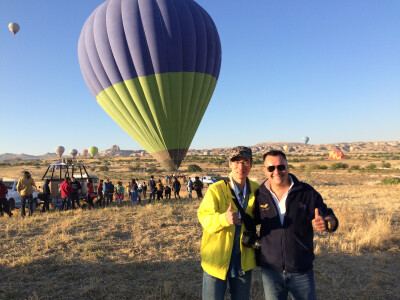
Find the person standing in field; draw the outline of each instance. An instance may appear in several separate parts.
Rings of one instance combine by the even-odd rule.
[[[76,209],[76,207],[80,207],[79,194],[79,190],[82,188],[80,182],[75,179],[75,177],[72,177],[71,179],[72,193],[71,197],[72,209]],[[76,206],[75,205],[75,204],[76,201]]]
[[[97,194],[98,196],[97,207],[102,207],[102,204],[104,207],[105,197],[104,199],[103,189],[104,183],[103,185],[103,180],[101,179],[97,187]]]
[[[145,181],[143,181],[142,186],[142,192],[143,200],[146,200],[147,189],[147,185],[146,185]]]
[[[203,269],[203,276],[202,299],[214,299],[223,300],[229,281],[231,299],[250,300],[250,291],[252,276],[252,269],[256,267],[256,257],[254,248],[244,246],[241,242],[243,234],[246,229],[243,221],[243,217],[238,211],[237,203],[243,208],[246,218],[253,220],[254,214],[255,193],[259,186],[256,182],[249,180],[248,175],[252,167],[252,153],[249,147],[237,146],[230,151],[229,164],[231,172],[227,181],[222,180],[210,186],[201,202],[198,212],[198,217],[203,229],[203,233],[201,245],[201,265]]]
[[[174,192],[174,196],[175,200],[176,198],[180,199],[180,195],[179,195],[181,187],[181,185],[179,181],[175,176],[173,179],[172,188]]]
[[[22,176],[19,180],[17,184],[17,190],[18,192],[21,196],[21,216],[24,217],[26,216],[25,209],[26,201],[28,201],[29,207],[29,215],[30,217],[33,213],[34,207],[33,208],[34,203],[32,195],[34,190],[36,187],[36,185],[31,175],[28,171],[24,171]]]
[[[189,176],[187,185],[188,197],[190,199],[192,199],[193,183],[193,182]]]
[[[163,197],[163,195],[164,187],[161,181],[161,180],[160,178],[156,184],[156,186],[157,200],[160,201]]]
[[[50,184],[50,179],[46,179],[43,186],[43,203],[42,212],[49,211],[49,207],[50,191],[49,182]]]
[[[71,196],[73,191],[71,183],[70,184],[71,180],[70,177],[66,177],[62,184],[60,186],[61,197],[63,200],[61,210],[67,210],[70,208],[71,204]]]
[[[155,200],[156,190],[157,192],[156,183],[154,179],[154,177],[155,176],[151,175],[151,179],[148,181],[149,195],[149,202],[150,204],[152,199]]]
[[[255,216],[256,222],[261,224],[260,232],[261,244],[261,250],[259,261],[262,272],[262,277],[265,299],[287,299],[289,293],[293,299],[305,299],[310,300],[317,299],[316,294],[313,267],[314,254],[313,249],[313,228],[319,231],[334,232],[338,227],[338,221],[331,209],[327,207],[319,193],[311,186],[298,180],[289,170],[286,157],[282,151],[273,150],[263,154],[264,169],[267,179],[260,187],[256,195]]]
[[[94,204],[93,202],[95,197],[94,190],[93,182],[91,178],[88,178],[87,181],[87,190],[88,194],[87,197],[89,208],[94,208]]]
[[[3,184],[3,180],[4,179],[0,178],[0,212],[2,217],[4,212],[6,213],[11,217],[12,215],[7,199],[8,190],[6,186]]]
[[[203,196],[202,195],[203,184],[197,175],[195,178],[195,180],[193,184],[193,188],[196,192],[197,193],[197,197],[198,199],[202,199]]]
[[[133,206],[137,204],[137,187],[138,189],[135,179],[132,179],[131,183],[130,184],[130,190],[129,188],[130,197],[132,205]]]
[[[121,181],[119,181],[115,187],[115,193],[117,204],[117,206],[120,206],[121,201],[124,199],[124,193],[125,191]]]
[[[142,195],[143,187],[142,183],[137,179],[136,180],[138,188],[137,190],[138,204],[142,203],[141,202],[141,199]]]

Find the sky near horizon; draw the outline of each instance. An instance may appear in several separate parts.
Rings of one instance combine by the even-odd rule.
[[[309,135],[311,144],[368,141],[400,141],[400,1],[396,0],[277,1],[265,0],[239,1],[217,0],[197,0],[199,4],[210,14],[219,32],[222,49],[222,64],[217,86],[190,148],[202,149],[246,145],[251,146],[261,142],[301,142],[302,136]],[[55,151],[56,146],[63,145],[68,153],[71,148],[82,149],[97,146],[100,151],[118,144],[123,151],[144,149],[112,120],[96,102],[86,85],[81,73],[77,53],[79,35],[85,21],[102,0],[36,0],[0,1],[0,126],[1,130],[0,153],[23,153],[37,155]],[[17,22],[22,29],[14,37],[8,29],[9,22]]]

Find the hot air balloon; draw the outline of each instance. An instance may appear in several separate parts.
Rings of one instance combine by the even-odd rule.
[[[303,143],[306,144],[308,143],[309,139],[309,137],[308,136],[304,136],[302,139]]]
[[[81,153],[82,153],[82,156],[86,158],[88,154],[88,150],[87,149],[83,149]]]
[[[59,157],[61,157],[65,150],[66,149],[62,146],[57,146],[55,149],[55,150]]]
[[[98,152],[98,148],[94,146],[93,146],[89,148],[88,151],[91,156],[92,157],[96,156],[96,155]]]
[[[75,158],[76,157],[78,153],[77,149],[71,149],[69,152],[71,156]]]
[[[210,100],[216,85],[221,65],[221,48],[219,36],[214,22],[205,10],[193,0],[158,0],[154,1],[132,0],[108,0],[99,6],[85,22],[79,39],[78,52],[80,66],[85,82],[101,107],[134,139],[168,170],[177,169],[185,156]]]
[[[9,30],[15,35],[20,29],[20,26],[16,23],[9,23],[8,28],[9,26]]]
[[[342,151],[338,149],[333,149],[335,150],[330,151],[329,156],[328,158],[332,160],[341,160],[345,159],[344,155]]]
[[[283,148],[284,151],[286,152],[288,149],[288,145],[284,145]]]

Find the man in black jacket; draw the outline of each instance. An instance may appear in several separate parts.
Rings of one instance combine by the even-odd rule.
[[[313,268],[314,253],[313,248],[313,227],[319,231],[325,231],[334,232],[338,226],[338,222],[332,210],[327,207],[319,193],[309,185],[300,181],[293,175],[289,173],[286,157],[284,152],[273,150],[264,155],[264,170],[268,180],[261,185],[256,196],[256,206],[255,217],[257,222],[261,224],[260,234],[261,242],[261,252],[259,261],[262,271],[262,280],[266,299],[287,299],[288,292],[294,300],[301,299],[316,299],[316,295]]]

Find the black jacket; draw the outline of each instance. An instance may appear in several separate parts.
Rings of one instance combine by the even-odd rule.
[[[291,273],[296,273],[305,272],[311,270],[313,266],[314,255],[313,248],[313,230],[312,221],[315,216],[315,208],[319,208],[319,213],[324,217],[331,215],[334,217],[333,211],[326,206],[321,196],[314,188],[307,184],[299,181],[295,176],[290,174],[294,184],[288,195],[286,202],[286,212],[282,227],[275,202],[270,192],[266,187],[264,182],[260,187],[256,194],[255,217],[257,223],[261,223],[260,235],[261,241],[261,251],[259,259],[260,266],[276,270],[280,272],[285,271]],[[337,227],[331,231],[336,231]]]

